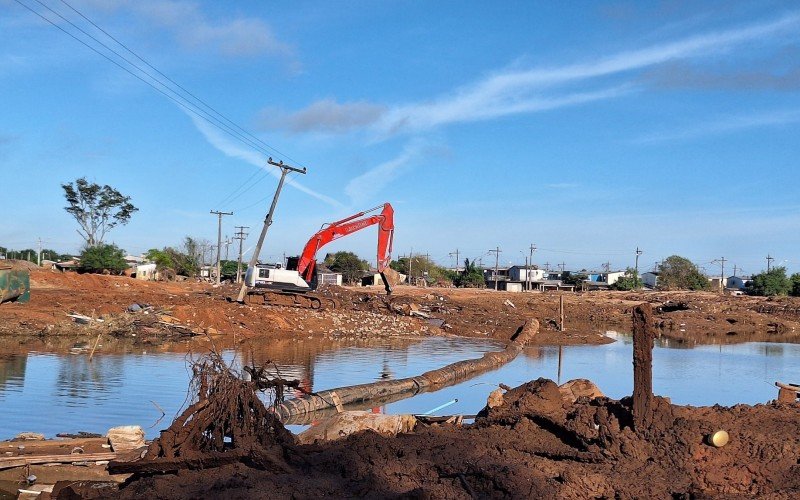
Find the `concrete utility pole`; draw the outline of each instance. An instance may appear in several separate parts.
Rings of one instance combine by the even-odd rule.
[[[644,252],[637,247],[639,246],[637,246],[635,254],[635,271],[638,278],[638,262],[639,258],[643,253]]]
[[[602,266],[605,272],[608,273],[610,272],[610,262],[606,262],[602,264]]]
[[[776,260],[768,254],[767,258],[766,256],[767,264],[767,271],[769,274],[771,267],[771,261]]]
[[[545,271],[549,272],[550,270],[550,264],[551,263],[547,262],[543,265],[545,266]]]
[[[41,238],[38,238],[38,248],[37,261],[37,265],[41,267],[41,260],[42,246],[42,242]]]
[[[220,284],[221,257],[222,237],[221,224],[222,226],[222,217],[228,215],[233,215],[233,212],[223,212],[211,210],[210,213],[218,216],[218,242],[217,247],[216,270],[216,284]]]
[[[726,260],[724,257],[719,258],[721,259],[716,259],[711,262],[718,262],[721,264],[720,285],[721,290],[724,291],[725,287],[724,278],[724,264]]]
[[[229,248],[233,241],[232,239],[231,239],[226,235],[224,244],[226,249],[226,259],[224,260],[228,261],[229,259]]]
[[[236,283],[240,283],[241,281],[242,253],[243,255],[243,242],[246,238],[249,235],[243,231],[250,228],[246,226],[236,226],[235,228],[239,230],[235,234],[234,239],[239,241],[239,251],[237,264],[237,268]]]
[[[409,256],[409,261],[408,259],[409,265],[408,264],[409,270],[409,275],[408,279],[410,285],[413,285],[413,276],[412,272],[413,264],[412,266],[413,258],[413,247],[411,247],[411,250]]]
[[[537,248],[535,244],[531,244],[529,248],[530,254],[528,261],[528,265],[526,265],[526,290],[530,290],[531,288],[530,270],[530,266],[532,266],[532,260],[533,254]]]
[[[737,275],[737,270],[738,268],[736,264],[734,265],[733,276],[736,277]]]
[[[564,273],[566,263],[562,261],[562,263],[558,264],[558,268],[559,267],[562,274]]]
[[[290,171],[302,174],[306,174],[306,168],[299,169],[285,164],[281,161],[277,163],[270,157],[268,160],[268,164],[279,167],[281,171],[281,176],[268,213],[264,221],[264,225],[260,234],[259,239],[250,260],[248,267],[255,271],[255,267],[258,261],[259,255],[269,227],[272,223],[274,213],[286,176]],[[246,293],[247,283],[243,282],[236,300],[241,303],[244,301],[244,297]]]
[[[429,274],[429,270],[430,262],[429,253],[426,252],[425,269],[425,274]]]
[[[496,255],[496,261],[494,275],[494,289],[498,291],[498,277],[499,257],[499,253],[501,253],[501,251],[498,246],[495,250],[491,250],[487,253],[495,253]]]
[[[449,255],[451,257],[455,256],[455,271],[458,272],[459,262],[459,251],[457,248],[454,252],[450,252]]]

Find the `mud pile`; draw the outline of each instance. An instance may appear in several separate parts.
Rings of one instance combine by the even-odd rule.
[[[652,426],[634,433],[629,400],[579,398],[574,404],[564,397],[552,381],[539,379],[506,392],[500,406],[484,410],[473,426],[459,427],[448,425],[420,427],[413,433],[387,438],[368,431],[331,444],[298,446],[295,453],[285,453],[286,470],[255,468],[239,462],[204,470],[182,470],[178,475],[136,476],[117,494],[124,498],[225,496],[255,498],[319,497],[323,496],[388,498],[555,497],[637,497],[770,496],[791,497],[800,494],[800,439],[797,432],[800,410],[799,404],[696,408],[672,406],[666,399],[656,398]],[[721,428],[730,434],[730,443],[719,449],[707,444],[704,437]]]

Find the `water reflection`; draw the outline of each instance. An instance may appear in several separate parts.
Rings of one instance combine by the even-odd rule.
[[[154,437],[185,404],[190,371],[189,360],[198,356],[174,353],[97,354],[90,363],[87,354],[30,353],[0,357],[0,440],[24,431],[38,431],[51,436],[58,432],[103,432],[115,425],[137,424],[146,429],[147,437]],[[409,338],[346,342],[327,340],[250,341],[223,353],[235,366],[268,364],[283,378],[301,380],[305,390],[317,391],[378,380],[410,377],[460,360],[477,358],[487,351],[500,349],[503,343],[474,339],[452,338]],[[686,350],[686,345],[665,340],[657,342],[654,354],[654,390],[680,404],[704,405],[766,402],[776,396],[774,381],[797,381],[800,376],[800,345],[764,343],[700,346]],[[632,347],[629,335],[611,332],[618,342],[600,346],[532,346],[507,366],[451,387],[382,406],[374,411],[422,413],[454,399],[459,400],[445,411],[473,415],[485,404],[487,394],[500,383],[514,386],[543,376],[562,382],[576,378],[590,378],[609,396],[618,398],[632,393]],[[156,405],[168,413],[160,425],[152,426],[161,414]]]
[[[23,385],[24,381],[27,362],[27,354],[13,354],[0,357],[0,400],[7,391],[12,392],[19,391]]]

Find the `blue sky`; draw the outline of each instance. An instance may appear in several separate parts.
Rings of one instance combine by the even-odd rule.
[[[395,255],[424,252],[441,264],[452,265],[451,252],[493,263],[486,251],[499,245],[502,263],[523,263],[531,242],[538,246],[534,262],[595,269],[608,260],[615,269],[633,265],[635,247],[643,248],[642,270],[670,254],[683,254],[716,275],[720,256],[750,274],[764,269],[768,252],[791,270],[800,270],[800,201],[797,196],[800,108],[800,6],[789,2],[509,2],[502,4],[450,2],[204,2],[160,0],[40,0],[111,47],[115,44],[72,10],[72,6],[175,81],[270,146],[273,158],[309,168],[306,176],[293,176],[281,199],[263,254],[266,259],[297,252],[322,223],[389,201],[396,209]],[[233,235],[233,225],[250,226],[252,247],[277,182],[274,170],[265,171],[265,155],[200,119],[11,0],[0,0],[0,167],[7,193],[0,245],[16,248],[33,246],[37,238],[62,251],[77,251],[82,243],[64,206],[60,184],[83,176],[126,193],[140,210],[128,225],[113,230],[107,238],[133,253],[177,243],[186,235],[216,240],[216,220],[208,210],[235,211],[225,221],[224,234]],[[331,245],[330,250],[351,249],[374,261],[375,232],[369,230]],[[34,0],[18,0],[80,37],[80,33]]]

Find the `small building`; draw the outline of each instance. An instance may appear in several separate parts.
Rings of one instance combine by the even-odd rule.
[[[726,287],[730,289],[736,289],[741,290],[746,288],[748,284],[752,282],[751,277],[747,276],[742,276],[742,277],[733,275],[727,278],[726,283]]]
[[[521,282],[513,281],[498,282],[502,287],[501,289],[508,292],[522,292],[525,285]]]
[[[541,281],[545,280],[548,273],[546,271],[533,266],[526,269],[526,266],[515,265],[507,269],[507,275],[511,281],[527,282],[528,281]]]
[[[340,273],[335,272],[326,267],[322,265],[317,265],[315,270],[316,274],[316,278],[317,286],[328,285],[335,285],[340,286],[342,285],[343,275]]]
[[[152,263],[148,264],[141,264],[135,266],[135,272],[133,276],[138,280],[153,281],[158,279],[158,273],[156,264]]]
[[[80,260],[76,258],[68,261],[59,262],[54,265],[55,269],[62,271],[73,271],[78,268],[80,264]]]
[[[727,281],[720,276],[716,276],[714,277],[709,277],[707,278],[710,284],[711,289],[714,290],[721,290],[723,289],[726,282]]]
[[[128,265],[128,267],[133,268],[137,267],[138,265],[146,263],[146,258],[139,256],[128,255],[123,258]]]
[[[660,274],[658,271],[649,271],[642,274],[641,278],[643,283],[645,287],[649,288],[654,289],[658,287],[658,278]]]

